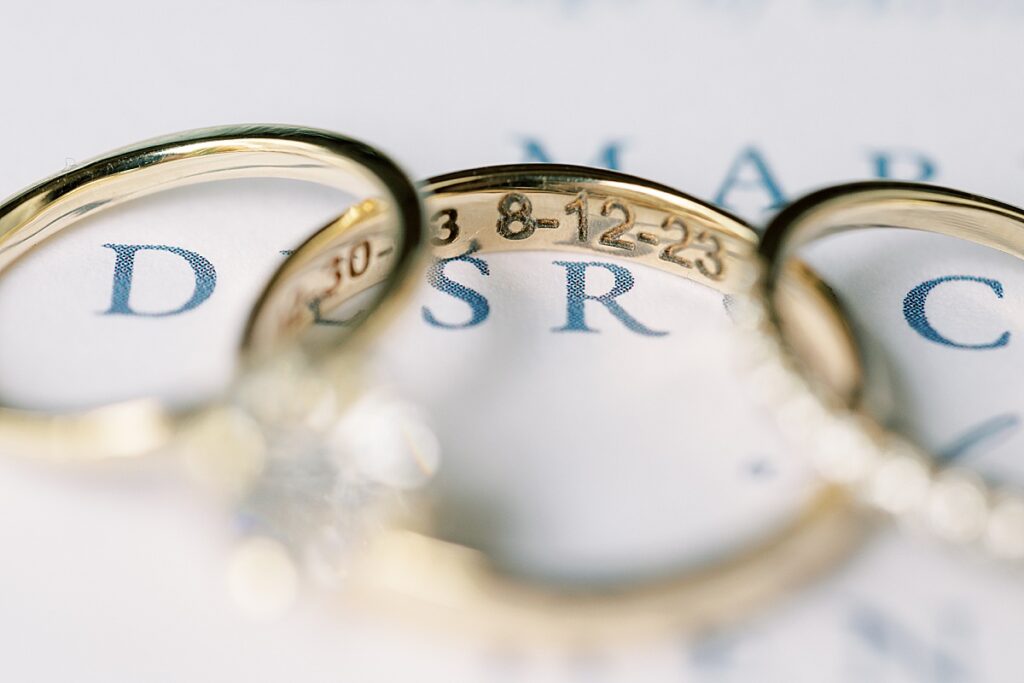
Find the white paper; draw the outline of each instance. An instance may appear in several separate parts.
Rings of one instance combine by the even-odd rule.
[[[329,2],[260,0],[246,3],[35,5],[9,9],[1,52],[6,87],[0,184],[9,194],[69,164],[147,137],[211,124],[274,121],[327,127],[379,144],[418,177],[486,164],[541,160],[616,166],[731,207],[753,222],[764,222],[774,202],[831,182],[879,176],[928,180],[1024,203],[1024,168],[1014,136],[1024,118],[1024,95],[1014,86],[1024,15],[1011,3],[678,2]],[[281,623],[253,624],[232,608],[222,581],[231,525],[228,514],[163,465],[70,471],[0,460],[0,670],[13,680],[514,680],[1017,681],[1021,675],[1014,639],[1024,623],[1024,591],[1018,578],[889,529],[834,575],[737,628],[694,643],[678,638],[584,652],[543,653],[439,636],[347,615],[309,598]],[[723,374],[728,319],[717,294],[628,263],[636,284],[620,301],[635,318],[668,336],[638,336],[595,304],[586,312],[598,334],[553,333],[565,320],[565,269],[553,261],[591,260],[549,253],[483,256],[489,275],[466,263],[451,264],[449,274],[489,298],[490,316],[478,327],[450,331],[425,324],[420,305],[449,323],[468,319],[467,305],[425,285],[378,360],[382,372],[414,397],[431,401],[446,448],[440,483],[449,491],[487,500],[507,525],[499,538],[485,525],[474,539],[527,571],[599,579],[705,560],[786,518],[810,484]],[[0,395],[18,405],[57,407],[154,392],[184,402],[225,382],[248,307],[281,255],[336,212],[343,200],[317,188],[261,180],[181,190],[106,213],[54,239],[0,279]],[[1017,380],[1024,283],[1017,260],[951,239],[873,230],[821,245],[813,259],[890,361],[905,426],[930,449],[947,450],[972,433],[983,434],[957,457],[993,475],[1020,482],[1022,398]],[[218,271],[215,293],[194,310],[166,317],[109,315],[115,251],[104,244],[168,245],[202,254]],[[139,313],[173,310],[188,300],[195,285],[189,264],[167,251],[139,252],[130,304]],[[928,321],[946,338],[962,345],[1009,340],[992,349],[965,349],[928,340],[908,324],[902,309],[908,292],[925,281],[967,275],[934,288],[925,305]],[[660,434],[628,425],[678,418],[678,433]],[[521,414],[544,438],[517,428],[511,414]],[[588,286],[607,288],[599,268]]]

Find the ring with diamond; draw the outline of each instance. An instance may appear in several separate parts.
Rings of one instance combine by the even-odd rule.
[[[554,639],[600,638],[667,628],[711,629],[827,569],[853,549],[867,527],[839,487],[816,483],[808,504],[779,530],[706,567],[648,581],[580,589],[512,575],[495,567],[485,552],[437,536],[429,489],[402,498],[405,515],[382,515],[376,503],[390,495],[350,462],[368,459],[351,451],[348,456],[289,464],[286,460],[249,484],[261,515],[252,522],[257,546],[266,550],[275,543],[300,559],[312,554],[321,559],[324,533],[344,552],[325,568],[346,596],[361,604],[398,606],[404,612],[436,620],[439,608],[448,621],[499,634]],[[421,184],[434,235],[431,241],[436,259],[453,258],[468,251],[551,250],[625,258],[701,283],[725,294],[743,290],[756,272],[757,234],[740,220],[708,204],[667,187],[612,171],[565,165],[527,164],[484,168],[437,177]],[[306,283],[309,275],[339,252],[328,237],[311,239],[284,263],[252,314],[250,328],[255,346],[267,344],[297,316],[309,323],[310,300],[324,313],[342,305],[350,293],[325,298]],[[828,352],[815,357],[837,393],[853,403],[859,396],[862,372],[850,332],[835,301],[806,268],[794,267],[788,272],[802,283],[790,303],[796,312],[812,308],[816,334],[828,340]],[[286,504],[287,495],[265,495],[306,472],[330,470],[331,492],[316,496],[316,510],[310,510],[309,496]],[[405,460],[431,463],[426,469],[436,468],[438,443],[432,441]],[[683,396],[700,400],[699,392],[683,389]],[[343,501],[335,505],[321,504],[332,495]],[[359,506],[373,507],[373,513],[360,515]],[[341,519],[330,519],[337,510],[345,510]],[[304,523],[283,525],[285,519]]]
[[[390,159],[364,143],[327,131],[281,125],[245,125],[202,129],[146,141],[70,168],[15,195],[0,206],[0,269],[6,269],[31,249],[77,221],[129,200],[172,188],[224,179],[263,177],[298,179],[345,190],[385,196],[383,201],[398,218],[384,228],[363,237],[367,245],[358,247],[362,261],[344,272],[346,283],[361,276],[387,279],[386,289],[396,289],[417,260],[423,227],[421,205],[415,187]],[[207,432],[218,422],[206,405],[183,409],[173,408],[155,399],[137,399],[74,412],[46,412],[0,407],[0,448],[9,453],[63,460],[78,460],[133,456],[161,448],[184,426],[199,422]],[[279,369],[300,364],[315,365],[315,356],[289,349],[286,361],[248,358],[242,366],[253,371],[269,364]],[[366,337],[369,326],[361,325],[352,338]],[[328,228],[335,231],[347,229],[343,218]]]
[[[995,558],[1018,561],[1024,559],[1024,497],[986,480],[977,472],[961,467],[944,467],[934,457],[828,389],[807,366],[805,353],[792,342],[801,325],[780,308],[780,276],[799,249],[825,236],[855,229],[886,227],[912,229],[956,237],[1024,258],[1024,211],[1009,205],[952,189],[916,183],[875,181],[838,185],[814,192],[786,207],[770,222],[760,246],[764,270],[743,295],[741,324],[749,329],[760,360],[757,372],[778,376],[772,409],[824,479],[849,487],[864,502],[936,537]]]

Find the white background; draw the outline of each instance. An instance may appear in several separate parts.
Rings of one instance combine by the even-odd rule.
[[[6,10],[0,54],[5,92],[0,139],[0,188],[15,191],[67,165],[145,137],[220,123],[275,121],[328,127],[381,145],[417,177],[478,165],[525,160],[522,139],[539,138],[556,161],[591,163],[608,140],[622,141],[622,169],[713,199],[742,150],[756,145],[788,197],[830,182],[872,176],[874,152],[925,153],[938,165],[934,180],[1014,202],[1024,202],[1024,97],[1018,87],[1024,18],[1010,3],[878,2],[480,2],[464,0],[359,3],[261,0],[242,3],[38,3]],[[441,637],[341,614],[312,595],[282,623],[248,622],[231,607],[223,586],[223,564],[231,534],[229,514],[198,494],[169,465],[61,472],[11,460],[0,463],[0,670],[10,680],[544,680],[1015,681],[1021,668],[1015,647],[1024,601],[1019,578],[888,532],[835,576],[740,629],[694,643],[675,638],[595,652],[541,653]],[[740,475],[751,445],[772,438],[726,405],[732,381],[712,363],[679,362],[678,355],[705,353],[725,317],[716,295],[636,267],[636,286],[622,303],[641,320],[672,332],[659,340],[630,335],[600,309],[587,311],[601,335],[558,338],[564,283],[550,253],[490,258],[491,278],[459,277],[491,298],[492,319],[474,331],[428,329],[414,308],[399,327],[419,356],[392,349],[380,365],[414,395],[443,387],[435,414],[447,446],[441,482],[451,490],[493,497],[515,523],[512,534],[489,541],[533,570],[584,574],[594,567],[639,570],[668,561],[696,561],[782,514],[801,478],[760,495]],[[36,252],[0,282],[0,392],[12,402],[45,408],[155,391],[179,401],[216,388],[227,376],[246,307],[280,255],[337,210],[336,196],[287,183],[235,183],[174,193],[91,220]],[[902,419],[925,444],[940,448],[995,414],[1020,414],[1019,357],[1024,280],[1016,260],[942,238],[892,233],[855,236],[822,248],[816,259],[895,367]],[[193,312],[164,319],[107,317],[113,257],[106,242],[170,244],[197,250],[216,264],[219,278],[215,296]],[[922,340],[902,319],[901,303],[910,286],[951,273],[986,276],[1005,284],[1004,300],[968,285],[936,290],[927,312],[944,333],[977,342],[1011,330],[1011,345],[989,353],[951,349]],[[176,307],[191,293],[188,272],[172,256],[140,255],[133,302],[140,310]],[[688,448],[679,450],[674,436],[613,432],[609,420],[657,409],[677,415]],[[1018,429],[972,454],[989,472],[1013,476],[1023,441]],[[545,402],[569,384],[589,399],[585,422],[576,425]],[[768,216],[763,185],[731,192],[726,201],[754,222]],[[545,435],[517,434],[501,416],[511,402],[543,422]],[[696,377],[715,400],[666,408],[675,386]],[[465,308],[426,288],[421,302],[456,318]],[[638,358],[634,370],[609,369],[609,354]],[[783,484],[791,463],[772,447]],[[734,436],[723,450],[711,439],[725,428]],[[893,168],[913,177],[914,163]],[[685,325],[699,315],[699,335]]]

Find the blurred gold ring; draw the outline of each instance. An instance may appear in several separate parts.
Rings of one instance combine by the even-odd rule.
[[[397,286],[412,263],[421,239],[421,207],[414,186],[392,161],[368,145],[328,131],[281,125],[247,125],[206,128],[146,141],[70,168],[15,195],[0,206],[0,271],[8,267],[29,250],[79,220],[126,201],[172,188],[224,179],[266,177],[297,179],[349,190],[370,188],[374,194],[382,192],[399,217],[386,239],[391,249],[388,260],[389,287]],[[0,448],[13,454],[62,459],[91,459],[132,456],[164,446],[181,421],[194,417],[203,407],[183,410],[171,409],[155,399],[137,399],[74,412],[47,412],[0,408]]]
[[[344,593],[357,601],[395,606],[432,621],[442,612],[447,622],[506,635],[577,639],[600,638],[669,627],[697,629],[713,627],[820,573],[844,556],[862,536],[863,527],[841,490],[823,484],[818,496],[787,529],[719,564],[674,578],[579,592],[499,573],[482,552],[433,536],[428,505],[409,518],[407,525],[372,535],[367,548],[345,563]],[[428,215],[434,227],[433,250],[438,258],[457,256],[470,249],[483,251],[560,250],[627,258],[697,281],[726,293],[742,289],[756,266],[757,234],[740,220],[704,202],[659,185],[619,173],[589,168],[548,164],[489,167],[432,178],[422,184]],[[301,263],[328,263],[333,250],[330,240],[314,238],[291,256],[280,272],[292,271],[296,277],[277,276],[253,313],[251,330],[275,330],[308,306],[294,292],[312,290],[303,284]],[[802,287],[803,305],[815,308],[815,320],[829,320],[822,331],[835,349],[829,374],[838,393],[853,401],[858,394],[861,377],[860,365],[842,315],[824,290]],[[802,280],[814,282],[809,270],[793,270]],[[338,306],[347,294],[328,303]]]
[[[784,378],[775,384],[786,389],[773,396],[773,409],[785,418],[791,436],[801,444],[821,475],[829,480],[850,487],[865,502],[955,544],[975,548],[1000,559],[1024,560],[1024,497],[987,482],[974,471],[940,466],[932,455],[926,453],[829,389],[804,362],[805,354],[793,345],[793,336],[805,321],[795,321],[779,309],[779,278],[799,248],[825,236],[855,229],[887,227],[912,229],[953,236],[1024,258],[1024,211],[993,200],[942,187],[902,182],[862,182],[834,186],[809,194],[781,211],[769,224],[760,247],[765,269],[746,294],[742,323],[754,333],[762,363],[758,372]]]

